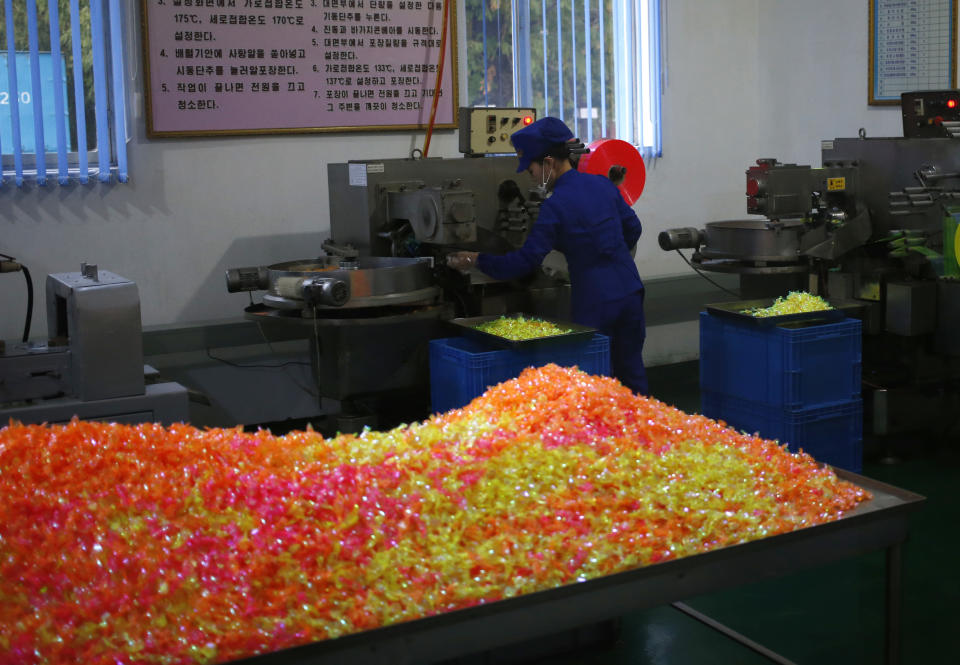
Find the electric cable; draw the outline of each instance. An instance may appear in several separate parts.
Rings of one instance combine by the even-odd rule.
[[[286,370],[291,366],[311,367],[311,363],[304,361],[286,361],[274,364],[258,363],[252,363],[248,364],[238,363],[213,355],[209,348],[205,348],[206,355],[211,359],[239,369],[282,369],[287,377],[297,388],[315,399],[320,399],[319,393],[301,382]],[[260,335],[272,355],[276,356],[280,355],[266,334],[260,321],[256,321],[255,324]],[[314,325],[318,348],[318,364],[319,362],[319,335],[316,329],[316,317],[314,316]],[[316,308],[314,308],[314,315],[316,312]]]
[[[213,355],[207,347],[207,356],[213,359],[233,367],[244,369],[249,368],[280,369],[286,370],[287,367],[295,365],[310,367],[312,363],[301,361],[288,361],[276,364],[242,364],[233,362]],[[290,374],[284,371],[286,375],[297,388],[314,398],[320,398],[317,392],[304,385]],[[256,321],[256,326],[258,331],[271,353],[276,356],[279,355],[266,335],[260,321]]]
[[[738,298],[741,298],[740,294],[730,290],[722,286],[707,276],[699,269],[690,262],[682,253],[678,248],[677,252],[690,268],[717,288]]]
[[[24,328],[22,342],[28,342],[31,328],[34,303],[34,288],[31,274],[27,266],[19,262],[12,256],[0,253],[0,258],[6,261],[10,261],[13,265],[12,271],[21,271],[24,275],[26,281],[27,291],[27,303]]]
[[[452,0],[444,0],[443,5],[443,12],[439,61],[430,117],[427,129],[423,151],[423,159],[428,156],[430,142],[435,121],[435,116],[442,86],[442,80],[445,58],[445,53],[447,37],[447,28],[449,21],[449,7]]]
[[[27,306],[24,329],[22,341],[25,343],[29,341],[32,320],[32,316],[34,305],[34,288],[32,278],[28,269],[25,265],[20,264],[26,281],[27,291]]]
[[[302,391],[314,398],[319,399],[319,394],[308,386],[304,385],[284,368],[284,373],[290,381]],[[271,342],[267,336],[260,321],[256,321],[256,326],[261,336],[272,354],[278,356],[279,354],[274,348]],[[291,361],[295,364],[298,364],[303,366],[310,367],[312,363],[301,361]],[[314,306],[314,312],[317,310]]]
[[[299,361],[287,361],[275,364],[263,364],[257,363],[245,364],[239,363],[215,356],[208,346],[205,350],[207,356],[211,359],[222,363],[232,367],[244,369],[281,369],[287,366],[294,365],[310,366],[310,363]]]

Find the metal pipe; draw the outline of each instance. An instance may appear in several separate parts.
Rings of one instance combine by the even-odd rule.
[[[773,662],[782,665],[796,665],[796,663],[765,647],[704,614],[681,602],[673,602],[672,607],[711,628]]]

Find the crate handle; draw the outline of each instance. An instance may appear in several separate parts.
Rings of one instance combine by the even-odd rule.
[[[790,387],[791,389],[790,394],[795,396],[799,394],[800,390],[800,369],[792,369],[785,372],[789,375]],[[796,402],[791,402],[791,405],[796,405]],[[784,402],[786,402],[786,395],[784,395]]]

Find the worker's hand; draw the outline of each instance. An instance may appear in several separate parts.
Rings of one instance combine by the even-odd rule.
[[[448,266],[462,272],[466,272],[477,265],[478,252],[461,251],[447,255],[446,262]]]

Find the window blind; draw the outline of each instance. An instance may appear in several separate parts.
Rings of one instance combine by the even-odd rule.
[[[484,92],[471,102],[479,106],[534,106],[540,114],[560,117],[579,137],[587,141],[602,137],[615,137],[635,143],[647,159],[661,155],[660,103],[661,89],[661,0],[513,0],[509,3],[466,0],[468,68],[471,91],[475,86]],[[508,12],[511,19],[504,30],[501,14]]]
[[[93,181],[108,182],[114,177],[121,182],[128,182],[126,146],[126,94],[124,85],[123,4],[120,0],[49,0],[38,8],[37,0],[4,0],[6,80],[6,91],[0,86],[0,101],[6,101],[2,122],[7,124],[0,136],[0,152],[3,156],[3,184],[15,183],[19,187],[30,182],[45,186],[52,179],[63,186],[74,180],[84,183]],[[88,115],[93,119],[94,136],[89,134]],[[69,78],[73,84],[72,99],[66,90]],[[64,53],[64,44],[68,40],[69,48]]]

